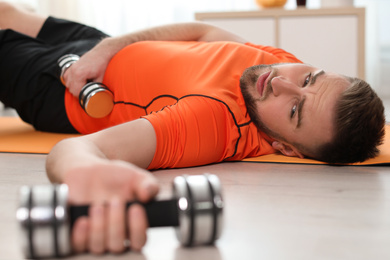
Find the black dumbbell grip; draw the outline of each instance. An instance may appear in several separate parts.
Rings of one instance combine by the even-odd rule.
[[[143,204],[136,202],[129,202],[126,204],[126,208],[135,203],[139,203],[145,208],[149,225],[149,227],[158,227],[179,226],[179,221],[177,201],[175,198],[170,200],[154,200],[150,202]],[[69,206],[69,212],[70,224],[72,228],[77,218],[88,215],[89,205],[83,206]]]

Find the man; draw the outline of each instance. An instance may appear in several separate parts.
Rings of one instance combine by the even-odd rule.
[[[18,9],[8,4],[0,3],[0,28],[11,29],[0,32],[0,80],[8,85],[0,89],[2,101],[16,108],[22,118],[40,130],[50,131],[92,133],[78,138],[65,140],[57,145],[48,156],[47,165],[48,176],[52,182],[64,182],[70,186],[70,203],[92,203],[89,219],[80,219],[75,225],[73,232],[73,247],[77,253],[87,249],[96,254],[106,251],[119,252],[124,251],[125,228],[124,201],[136,198],[144,202],[157,194],[157,183],[145,169],[185,167],[245,158],[279,151],[288,156],[311,157],[333,163],[361,161],[376,155],[384,133],[384,120],[383,105],[375,93],[365,82],[329,72],[304,64],[291,54],[279,49],[251,44],[237,36],[207,24],[193,23],[165,26],[112,38],[92,28],[52,18],[47,19]],[[115,105],[111,115],[102,119],[94,119],[86,115],[78,105],[77,97],[82,86],[89,80],[106,83],[114,93]],[[145,242],[147,225],[142,208],[135,206],[130,208],[128,224],[132,248],[139,251]],[[68,52],[83,56],[66,71],[64,78],[69,91],[65,91],[58,78],[55,64],[58,58]],[[101,206],[106,202],[110,203],[108,208]]]

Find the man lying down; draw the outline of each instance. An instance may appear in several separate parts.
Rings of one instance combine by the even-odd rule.
[[[73,133],[78,132],[87,135],[63,141],[56,145],[47,158],[47,174],[52,183],[66,183],[70,187],[70,203],[93,203],[89,217],[79,219],[73,228],[72,239],[74,252],[88,251],[98,254],[108,251],[123,252],[127,228],[133,250],[139,250],[145,245],[147,222],[143,209],[136,205],[129,208],[126,220],[124,214],[124,201],[136,198],[141,201],[151,200],[158,191],[157,181],[146,169],[188,167],[263,155],[278,152],[287,156],[308,157],[331,163],[347,163],[363,161],[376,156],[384,135],[384,109],[381,100],[365,81],[333,73],[303,63],[293,55],[283,50],[268,46],[254,45],[231,33],[205,23],[190,23],[162,26],[117,37],[111,37],[91,27],[51,17],[43,17],[17,8],[7,3],[0,2],[0,98],[7,106],[14,107],[22,119],[42,131]],[[82,87],[89,81],[102,82],[114,93],[114,109],[108,116],[98,119],[88,116],[77,102]],[[71,53],[82,57],[63,74],[66,87],[59,80],[57,60],[62,56]],[[103,203],[108,203],[111,207],[102,207]]]

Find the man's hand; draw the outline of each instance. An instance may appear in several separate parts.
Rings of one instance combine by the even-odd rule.
[[[103,80],[104,74],[108,64],[112,57],[112,54],[105,48],[108,48],[103,41],[88,52],[81,56],[79,60],[70,66],[65,72],[63,76],[64,81],[66,86],[72,94],[78,98],[78,97],[83,86],[88,82],[97,82],[101,83]]]
[[[86,167],[77,168],[67,173],[64,181],[69,187],[69,203],[72,205],[80,205],[91,204],[89,216],[77,219],[72,231],[72,247],[75,253],[79,253],[87,251],[96,254],[101,254],[107,251],[114,253],[118,253],[123,252],[126,248],[123,242],[129,239],[132,250],[138,251],[142,249],[146,242],[146,230],[148,226],[145,210],[139,205],[132,205],[126,212],[125,205],[126,202],[136,200],[142,202],[146,202],[153,198],[158,192],[158,185],[156,179],[148,172],[133,165],[120,161],[110,161]]]

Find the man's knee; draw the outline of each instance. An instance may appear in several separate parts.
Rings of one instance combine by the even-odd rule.
[[[0,2],[0,28],[5,29],[7,29],[9,26],[7,22],[14,18],[17,13],[24,12],[35,12],[35,9],[29,5],[25,4],[13,4],[9,2],[1,1]]]
[[[11,18],[13,13],[16,11],[16,7],[12,4],[8,2],[0,1],[0,28],[5,29],[9,28],[8,27],[7,24],[7,20]]]
[[[15,6],[12,4],[8,2],[2,1],[0,1],[0,13],[1,15],[6,14],[10,12],[15,9]]]
[[[14,12],[18,10],[18,9],[21,10],[33,12],[37,11],[29,4],[20,3],[16,4],[0,0],[0,10],[1,14],[5,13],[5,14]]]
[[[28,35],[32,37],[36,37],[42,26],[47,17],[42,16],[31,10],[33,10],[31,7],[29,8],[22,4],[12,4],[4,1],[0,1],[0,29],[12,29],[21,33]]]

